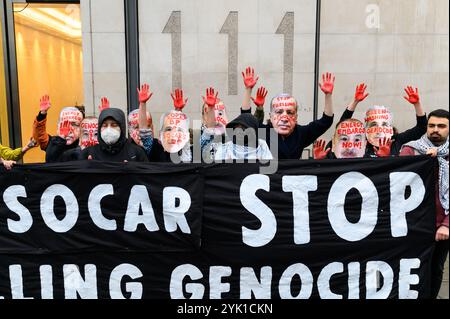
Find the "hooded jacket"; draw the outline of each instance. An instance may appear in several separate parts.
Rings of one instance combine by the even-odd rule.
[[[131,161],[144,162],[148,162],[147,156],[142,148],[130,142],[126,137],[126,124],[125,115],[122,110],[115,108],[111,108],[103,111],[101,113],[98,120],[98,126],[99,130],[98,139],[99,144],[92,147],[89,147],[82,151],[81,155],[81,159],[88,159],[90,155],[93,160],[116,162]],[[116,121],[119,125],[121,132],[119,140],[115,144],[107,145],[101,137],[101,128],[104,121],[109,118],[111,118]]]

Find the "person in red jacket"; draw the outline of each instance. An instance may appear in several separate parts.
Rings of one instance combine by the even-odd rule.
[[[432,284],[431,297],[436,298],[439,292],[442,280],[444,266],[449,250],[449,187],[449,112],[441,109],[430,113],[428,117],[427,133],[420,139],[403,145],[400,155],[403,156],[426,155],[430,155],[438,158],[439,164],[438,176],[436,190],[436,226],[437,230],[435,236],[436,244],[432,259]]]

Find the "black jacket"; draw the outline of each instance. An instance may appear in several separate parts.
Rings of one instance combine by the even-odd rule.
[[[47,147],[45,151],[46,153],[46,163],[52,163],[66,161],[63,159],[65,153],[69,151],[73,150],[77,148],[79,144],[79,140],[74,141],[71,145],[66,145],[66,140],[58,136],[49,136],[49,142]]]
[[[98,139],[99,144],[95,146],[87,148],[81,152],[81,159],[88,159],[90,155],[93,160],[116,162],[131,161],[144,162],[148,162],[147,156],[142,148],[128,141],[126,137],[126,123],[125,116],[122,110],[115,108],[111,108],[103,111],[99,116],[98,125],[99,130]],[[101,136],[101,128],[103,123],[107,118],[111,118],[118,122],[121,130],[121,134],[119,139],[114,145],[107,145],[103,140]]]

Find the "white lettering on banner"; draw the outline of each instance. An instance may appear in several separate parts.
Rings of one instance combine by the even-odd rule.
[[[282,182],[284,192],[293,192],[293,208],[294,230],[294,244],[305,244],[310,242],[309,215],[309,206],[308,193],[312,191],[316,191],[318,186],[317,183],[317,176],[284,176]]]
[[[306,265],[298,263],[288,267],[283,273],[280,279],[279,284],[279,293],[281,299],[308,299],[311,297],[313,286],[313,277],[312,273]],[[292,296],[291,288],[292,280],[297,274],[300,278],[301,282],[301,287],[300,291],[297,296]]]
[[[42,265],[39,269],[41,284],[41,295],[42,299],[52,299],[54,298],[53,293],[53,273],[51,265]]]
[[[127,276],[134,280],[135,279],[143,277],[143,275],[139,268],[134,265],[130,264],[121,264],[115,268],[111,273],[109,284],[110,293],[111,299],[126,299],[122,292],[121,285],[124,276]],[[125,291],[130,294],[130,299],[142,299],[143,293],[143,287],[141,283],[137,282],[127,282],[125,285]]]
[[[18,201],[18,197],[22,197],[26,199],[27,195],[25,187],[21,185],[12,186],[5,190],[3,194],[3,199],[7,207],[18,215],[20,219],[17,221],[8,218],[7,221],[8,228],[11,232],[18,233],[24,233],[28,231],[31,227],[33,223],[33,220],[29,210]]]
[[[210,269],[209,283],[210,285],[210,299],[222,299],[222,293],[230,292],[230,283],[223,283],[221,278],[231,276],[232,271],[231,267],[217,266],[211,266]]]
[[[331,278],[334,274],[341,273],[344,271],[344,267],[343,263],[337,262],[333,262],[324,267],[320,273],[318,278],[317,285],[319,293],[321,299],[343,299],[343,296],[333,293],[330,288],[330,284]]]
[[[79,208],[77,198],[73,192],[65,185],[56,184],[50,186],[43,192],[40,203],[41,214],[45,224],[53,231],[59,233],[69,232],[76,225],[79,215]],[[149,232],[154,232],[160,230],[156,220],[154,211],[147,187],[143,185],[134,185],[130,192],[124,223],[124,230],[128,232],[135,232],[139,224],[143,224]],[[190,209],[192,200],[189,193],[184,189],[177,187],[166,187],[163,189],[162,208],[166,232],[175,232],[179,227],[183,233],[190,234],[191,230],[185,215]],[[3,200],[7,208],[17,215],[19,219],[7,219],[8,231],[15,233],[25,233],[30,230],[34,220],[29,210],[19,202],[18,198],[27,198],[26,188],[22,185],[13,185],[4,190]],[[103,198],[114,195],[113,184],[101,184],[94,187],[89,194],[87,205],[90,218],[99,229],[111,231],[117,230],[117,221],[113,219],[108,219],[104,216],[101,205]],[[63,220],[58,220],[54,212],[55,198],[60,196],[65,204],[66,212]]]
[[[9,271],[11,286],[11,291],[12,299],[35,299],[31,297],[26,297],[24,296],[23,287],[23,278],[22,269],[21,265],[12,265],[10,266],[9,267]]]
[[[243,180],[240,189],[240,194],[241,202],[244,207],[261,221],[261,227],[256,230],[249,229],[243,225],[242,230],[242,234],[243,242],[249,246],[254,247],[261,247],[267,244],[275,237],[277,225],[276,219],[272,210],[256,196],[256,191],[260,189],[270,192],[270,179],[268,176],[260,175],[250,175]]]
[[[115,220],[110,220],[104,217],[102,213],[101,204],[101,200],[106,196],[114,194],[113,185],[109,184],[103,184],[95,187],[92,191],[89,196],[88,203],[88,207],[89,213],[93,222],[101,229],[108,230],[117,230],[117,224]]]
[[[135,232],[139,224],[143,224],[148,231],[158,231],[159,229],[155,218],[155,214],[153,208],[146,186],[142,185],[135,185],[132,189],[129,197],[128,206],[125,218],[124,230],[130,232]],[[138,213],[142,210],[143,215]]]
[[[307,265],[298,263],[287,266],[278,279],[273,277],[272,266],[260,266],[260,268],[244,267],[235,270],[239,276],[239,280],[230,280],[232,272],[232,266],[211,266],[205,269],[208,277],[200,282],[204,275],[198,266],[190,264],[183,264],[176,267],[171,273],[169,286],[170,298],[175,299],[200,299],[205,298],[205,292],[209,290],[209,298],[214,299],[226,298],[226,293],[239,289],[240,299],[249,299],[253,296],[258,299],[267,299],[279,297],[271,294],[277,286],[280,299],[308,299],[312,297],[313,287],[317,286],[320,298],[325,299],[362,299],[387,299],[393,293],[394,279],[398,277],[398,299],[418,299],[418,291],[411,289],[411,286],[420,284],[420,277],[416,274],[420,271],[421,260],[417,258],[403,258],[396,262],[397,266],[391,265],[383,261],[368,261],[361,265],[358,261],[346,264],[339,262],[330,262],[317,270],[315,276]],[[29,287],[31,282],[35,285],[36,275],[28,270],[24,275],[21,264],[9,265],[9,282],[12,299],[31,299],[36,298],[53,299],[54,281],[60,287],[63,279],[63,291],[65,299],[98,299],[98,288],[104,286],[109,282],[109,294],[112,299],[125,299],[125,293],[132,299],[140,299],[144,297],[143,274],[137,266],[129,263],[124,263],[113,268],[107,282],[97,283],[97,279],[105,280],[105,275],[98,277],[97,266],[93,264],[82,265],[66,264],[62,266],[62,273],[50,265],[37,266],[40,274],[41,296],[32,296],[24,292],[24,287]],[[348,289],[341,294],[331,291],[330,287],[336,286],[335,280],[348,281]],[[361,274],[361,269],[365,269],[362,279],[361,287],[365,287],[365,294],[361,295],[359,281]],[[379,288],[379,274],[383,277],[383,284]],[[398,274],[394,274],[394,269],[398,269]],[[260,272],[260,280],[255,274]],[[122,283],[129,276],[128,282]],[[62,275],[61,279],[53,277]],[[84,269],[82,276],[80,268]],[[300,283],[295,279],[300,277]],[[2,282],[3,287],[7,286]],[[208,287],[203,283],[208,283]]]
[[[342,175],[336,179],[330,188],[327,205],[328,218],[332,229],[342,239],[353,242],[362,240],[373,232],[378,222],[379,200],[377,188],[369,178],[359,172],[350,172]],[[269,244],[274,239],[277,232],[277,221],[271,208],[256,196],[257,190],[271,191],[270,179],[267,175],[255,174],[246,177],[241,183],[239,196],[242,206],[259,220],[261,227],[253,230],[242,225],[242,242],[251,247],[262,247]],[[405,215],[420,206],[425,197],[425,186],[420,176],[412,172],[397,172],[390,174],[390,206],[391,232],[393,237],[405,237],[409,231]],[[65,185],[56,184],[48,187],[42,195],[40,203],[41,214],[45,224],[52,230],[58,233],[68,232],[75,226],[79,215],[77,196]],[[282,191],[292,194],[293,242],[298,245],[310,243],[309,193],[318,190],[318,181],[317,176],[303,175],[305,176],[282,176]],[[128,232],[135,232],[142,223],[149,232],[159,231],[147,185],[134,185],[130,191],[123,229]],[[185,214],[190,210],[192,202],[189,192],[179,187],[165,187],[162,193],[162,208],[165,230],[170,233],[179,229],[186,234],[190,234],[191,230]],[[17,198],[28,198],[25,185],[12,185],[4,190],[3,199],[6,207],[20,218],[7,220],[8,230],[14,233],[25,233],[30,230],[33,220],[31,213]],[[89,216],[99,229],[111,231],[117,230],[117,220],[107,219],[103,214],[101,203],[104,197],[114,195],[113,185],[109,184],[101,184],[94,187],[89,194],[88,203]],[[346,219],[345,205],[346,195],[351,189],[355,189],[360,193],[362,200],[360,219],[357,223],[351,223]],[[54,208],[56,197],[61,197],[65,204],[66,212],[62,221],[56,218]],[[405,198],[405,192],[408,187],[410,191],[409,197]]]
[[[189,211],[191,204],[191,198],[188,192],[182,188],[176,187],[166,187],[163,191],[163,209],[164,221],[165,227],[167,232],[175,232],[179,226],[182,232],[186,234],[190,234],[191,232],[187,221],[185,215]],[[179,206],[176,205],[177,199],[179,200]]]
[[[377,223],[378,207],[378,194],[375,186],[370,179],[360,173],[354,172],[349,172],[339,177],[333,184],[329,193],[328,202],[328,216],[333,229],[339,237],[352,242],[362,240],[372,233]],[[344,208],[346,195],[353,188],[359,191],[362,197],[361,214],[360,220],[356,223],[352,223],[347,220]]]
[[[252,293],[255,299],[271,299],[272,268],[273,267],[267,266],[261,268],[260,276],[260,280],[258,280],[255,273],[253,268],[247,267],[241,268],[240,277],[240,299],[252,299]]]
[[[412,259],[404,259],[400,260],[399,286],[399,299],[418,299],[418,291],[410,289],[410,286],[419,284],[419,276],[416,274],[411,274],[411,269],[420,269],[420,259],[416,258]]]
[[[65,298],[68,299],[77,299],[79,294],[81,299],[98,299],[97,290],[97,269],[95,265],[91,264],[85,265],[84,270],[84,280],[81,274],[78,266],[74,264],[63,265],[64,282]]]
[[[45,190],[41,198],[41,212],[43,220],[49,228],[58,233],[63,233],[67,232],[75,226],[78,218],[79,209],[77,200],[73,192],[65,185],[56,184],[49,187]],[[54,211],[54,201],[56,197],[60,197],[64,200],[66,207],[66,215],[62,220],[58,220]]]
[[[391,211],[391,231],[393,237],[402,237],[407,236],[408,228],[406,218],[406,214],[414,210],[423,202],[425,195],[425,187],[421,178],[418,174],[411,172],[398,172],[390,174],[391,204],[390,203]],[[405,192],[407,187],[410,187],[411,193],[408,198],[405,198]]]
[[[170,283],[170,295],[171,299],[185,299],[183,291],[183,284],[185,277],[189,277],[192,280],[198,280],[203,278],[203,274],[196,266],[189,264],[183,264],[175,268],[172,273]],[[198,283],[188,283],[184,286],[185,292],[191,294],[190,299],[199,299],[203,298],[205,288],[202,284]]]
[[[278,282],[279,296],[283,299],[311,299],[314,285],[318,286],[319,296],[323,299],[342,299],[346,297],[350,299],[359,299],[365,296],[360,296],[359,281],[361,267],[359,262],[351,262],[346,266],[340,262],[331,262],[323,267],[319,274],[316,283],[309,267],[301,263],[290,265],[282,274]],[[203,274],[199,268],[191,264],[186,264],[176,267],[172,272],[170,284],[171,299],[202,299],[207,288],[200,282],[193,283],[189,281],[203,279]],[[387,299],[392,291],[394,280],[393,268],[384,261],[367,261],[366,267],[364,282],[366,293],[365,299]],[[256,278],[254,269],[249,267],[240,268],[240,278],[239,283],[241,300],[251,298],[252,291],[256,299],[267,299],[271,298],[272,285],[277,283],[272,281],[272,268],[268,266],[261,266],[261,278],[259,282]],[[410,286],[419,284],[419,275],[411,274],[411,270],[420,268],[421,263],[418,258],[400,260],[398,283],[398,295],[400,299],[418,299],[418,291],[410,290]],[[210,298],[221,297],[221,293],[230,291],[230,283],[222,283],[222,278],[231,276],[231,267],[221,266],[209,266],[209,289],[211,293]],[[347,275],[348,277],[348,294],[340,295],[332,292],[330,289],[334,274]],[[300,277],[301,284],[293,289],[300,291],[294,296],[291,290],[294,277]],[[383,275],[383,287],[378,287],[378,274]],[[188,292],[191,296],[185,296],[183,291]],[[347,267],[347,272],[343,271]]]
[[[327,203],[329,220],[332,228],[339,237],[345,240],[354,242],[362,240],[371,234],[377,225],[379,204],[379,200],[377,188],[369,178],[359,172],[350,172],[342,175],[334,182],[330,190]],[[260,220],[261,227],[255,231],[242,226],[242,233],[243,243],[252,247],[261,247],[270,243],[275,236],[277,229],[277,222],[273,211],[255,195],[259,189],[270,191],[270,180],[268,176],[262,175],[250,175],[244,179],[241,185],[240,192],[241,203],[248,211]],[[405,214],[415,209],[422,203],[425,193],[425,186],[420,176],[411,172],[400,172],[390,174],[391,212],[391,228],[393,237],[406,236],[407,232],[407,226]],[[317,176],[284,176],[282,180],[283,192],[292,192],[293,200],[294,244],[305,244],[310,242],[309,219],[309,207],[308,192],[317,190]],[[352,223],[347,220],[344,208],[346,196],[351,189],[356,189],[362,197],[361,216],[357,223]],[[411,189],[411,193],[408,198],[404,199],[405,190],[408,185]]]
[[[369,261],[366,266],[366,299],[387,299],[392,291],[392,287],[394,275],[393,271],[389,264],[385,262],[381,261]],[[379,274],[381,274],[383,278],[383,286],[379,287],[380,281],[378,277]],[[402,270],[399,271],[402,272]]]

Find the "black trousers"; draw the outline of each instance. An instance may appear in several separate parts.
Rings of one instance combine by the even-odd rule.
[[[445,264],[449,250],[449,240],[440,241],[436,242],[435,247],[434,254],[433,252],[431,267],[432,267],[431,274],[431,298],[436,299],[438,295],[441,285],[443,277],[443,273]]]

